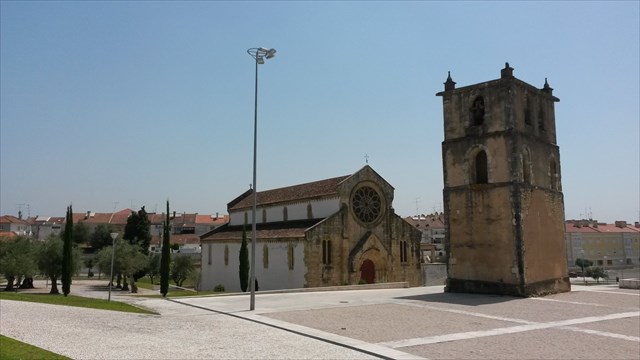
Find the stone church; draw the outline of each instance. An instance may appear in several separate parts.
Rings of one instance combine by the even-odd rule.
[[[561,178],[559,148],[557,144],[554,106],[559,100],[546,80],[542,88],[537,88],[514,77],[512,69],[507,62],[499,79],[458,88],[449,74],[444,91],[437,94],[443,98],[445,136],[442,146],[444,185],[443,195],[446,230],[445,242],[449,256],[446,291],[488,293],[521,296],[533,296],[570,291],[564,242],[564,208]]]
[[[396,214],[392,206],[394,188],[367,164],[355,174],[259,192],[257,193],[255,274],[259,290],[266,290],[391,282],[406,282],[411,286],[419,286],[421,282],[420,255],[420,232]],[[240,292],[239,271],[239,254],[244,227],[250,250],[252,234],[252,210],[255,193],[249,190],[228,203],[229,223],[201,236],[201,290],[211,290],[218,285],[223,285],[228,292]]]

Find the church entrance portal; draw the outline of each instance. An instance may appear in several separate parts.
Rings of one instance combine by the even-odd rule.
[[[361,281],[369,284],[373,284],[375,281],[375,266],[374,264],[371,260],[367,259],[362,263],[360,270],[361,272]]]

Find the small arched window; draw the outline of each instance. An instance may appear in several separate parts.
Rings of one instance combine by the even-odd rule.
[[[472,124],[475,125],[482,125],[484,121],[485,111],[485,107],[484,100],[482,96],[477,96],[474,100],[470,109]]]
[[[550,186],[552,190],[558,190],[559,186],[558,182],[559,179],[557,165],[555,159],[552,158],[550,161],[549,166]]]
[[[485,151],[481,149],[476,155],[474,161],[475,179],[474,183],[479,184],[488,184],[488,175],[487,156]]]
[[[532,125],[532,121],[531,117],[532,117],[531,111],[530,100],[528,96],[526,96],[525,99],[524,119],[526,125]]]
[[[527,148],[523,149],[522,158],[522,168],[523,182],[527,184],[531,184],[531,160],[529,152]]]
[[[267,213],[266,209],[263,209],[262,212],[262,222],[265,223],[267,222]]]
[[[309,219],[313,219],[313,209],[311,204],[308,204],[307,207],[307,218]]]
[[[283,221],[287,221],[288,219],[288,210],[286,206],[284,206],[283,209]]]
[[[538,123],[538,127],[540,131],[545,131],[545,126],[544,122],[545,120],[543,107],[541,105],[538,110],[537,119]]]

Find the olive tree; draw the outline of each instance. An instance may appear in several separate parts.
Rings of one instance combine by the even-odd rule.
[[[193,262],[191,256],[184,254],[180,254],[176,256],[171,264],[171,269],[170,274],[171,278],[177,286],[182,286],[183,282],[189,277],[194,270]]]
[[[0,241],[0,272],[7,280],[6,291],[12,291],[16,282],[20,282],[22,278],[29,278],[33,276],[37,267],[35,262],[34,249],[33,244],[28,238],[19,236],[13,239]]]

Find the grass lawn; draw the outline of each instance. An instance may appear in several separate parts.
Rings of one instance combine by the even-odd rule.
[[[72,306],[99,309],[126,312],[149,314],[157,314],[157,313],[130,305],[125,303],[114,301],[108,302],[107,300],[82,297],[71,295],[64,297],[62,294],[58,295],[31,293],[32,294],[0,291],[0,300],[9,300],[33,302],[45,303],[59,305]]]
[[[7,360],[18,360],[41,359],[70,359],[66,357],[58,354],[56,354],[48,351],[4,336],[0,335],[0,359]]]

